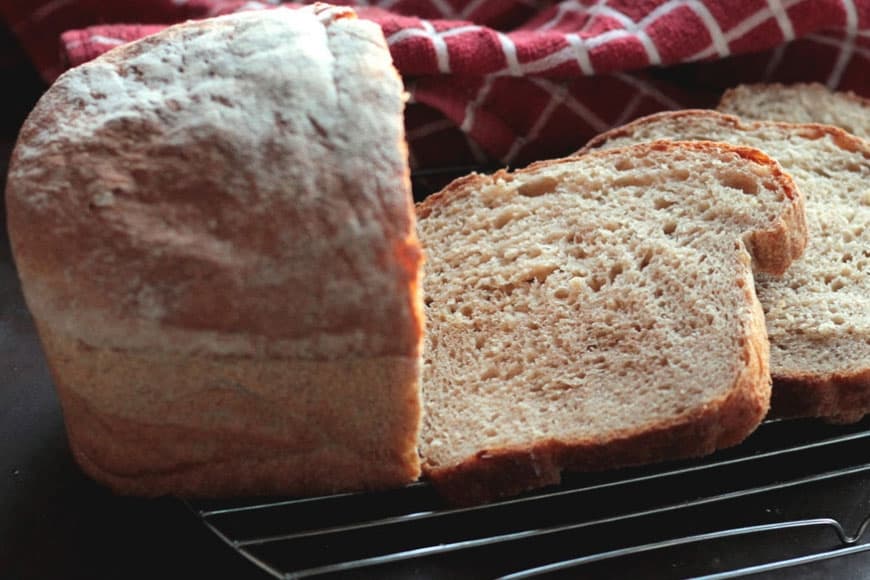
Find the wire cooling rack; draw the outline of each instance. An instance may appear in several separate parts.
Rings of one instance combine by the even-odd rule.
[[[814,577],[870,578],[870,418],[850,426],[834,426],[815,421],[766,422],[743,444],[704,459],[593,474],[567,474],[562,485],[502,502],[453,510],[443,504],[428,484],[422,483],[386,493],[355,493],[306,498],[285,498],[233,503],[197,502],[187,504],[219,538],[262,571],[264,578],[342,577],[367,578],[528,578],[532,577],[611,578],[734,578],[782,571],[782,578]]]

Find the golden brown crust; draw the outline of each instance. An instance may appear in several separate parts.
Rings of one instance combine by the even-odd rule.
[[[458,178],[452,181],[440,191],[428,196],[422,201],[416,204],[416,212],[418,220],[429,216],[433,210],[442,205],[446,205],[461,196],[466,195],[471,191],[473,185],[482,185],[492,181],[495,176],[472,173]]]
[[[870,413],[870,367],[843,373],[836,373],[824,376],[813,375],[809,373],[788,375],[773,375],[773,386],[770,417],[783,418],[820,417],[834,423],[855,423]]]

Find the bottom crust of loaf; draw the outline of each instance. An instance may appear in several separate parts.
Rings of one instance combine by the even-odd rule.
[[[418,361],[408,357],[385,357],[339,361],[304,361],[283,359],[194,355],[181,356],[156,352],[139,352],[91,347],[72,337],[55,334],[48,325],[36,321],[62,405],[72,452],[85,473],[119,493],[152,496],[215,497],[276,494],[303,495],[396,487],[418,479],[420,469],[416,445],[419,426]]]
[[[830,423],[845,424],[858,422],[870,413],[870,369],[864,369],[856,373],[825,376],[802,375],[797,374],[790,376],[774,376],[770,416],[776,418],[794,418],[819,417]]]

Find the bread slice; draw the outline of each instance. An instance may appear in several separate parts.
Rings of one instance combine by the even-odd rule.
[[[184,24],[111,52],[62,76],[41,100],[23,128],[12,161],[6,193],[10,235],[26,298],[37,324],[60,397],[73,451],[85,471],[119,492],[149,495],[303,494],[397,486],[415,480],[421,472],[416,448],[421,409],[418,387],[422,335],[421,254],[416,236],[403,130],[403,90],[380,29],[346,9],[320,6],[313,9],[258,11]]]
[[[857,421],[870,411],[870,143],[831,126],[769,122],[743,122],[738,118],[711,111],[688,111],[652,115],[592,139],[586,150],[620,146],[655,139],[710,139],[756,147],[776,158],[806,196],[810,243],[804,256],[781,278],[759,275],[757,291],[765,311],[771,343],[771,369],[774,382],[772,416],[819,416],[842,422]]]
[[[753,149],[714,144],[657,143],[535,164],[521,171],[464,177],[418,205],[418,232],[427,255],[424,290],[427,325],[423,369],[424,423],[420,444],[425,473],[448,499],[459,504],[480,502],[559,482],[561,469],[590,470],[705,454],[743,440],[766,415],[769,395],[768,348],[761,309],[754,292],[752,268],[781,274],[806,244],[803,202],[791,179],[768,157]]]
[[[866,139],[870,138],[870,100],[859,96],[851,92],[835,92],[818,83],[788,85],[776,84],[763,84],[741,85],[725,92],[718,106],[720,112],[736,115],[751,120],[770,120],[803,123],[819,123],[837,126],[855,135]]]

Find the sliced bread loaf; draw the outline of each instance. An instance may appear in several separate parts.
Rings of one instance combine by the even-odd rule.
[[[838,126],[851,133],[866,139],[870,137],[870,100],[849,92],[835,92],[818,83],[792,85],[772,84],[741,85],[725,92],[718,106],[719,111],[750,119],[805,123],[820,123]]]
[[[771,342],[771,367],[774,383],[772,410],[774,416],[821,416],[844,422],[857,421],[870,411],[870,143],[828,125],[742,122],[738,118],[711,111],[686,111],[652,115],[592,139],[585,151],[658,139],[710,139],[760,148],[779,161],[806,196],[809,244],[806,254],[782,278],[758,276],[758,294],[764,308]]]
[[[803,202],[791,179],[769,158],[756,150],[709,143],[678,144],[663,142],[535,164],[521,171],[463,177],[418,206],[418,232],[427,255],[424,295],[427,324],[423,364],[424,422],[420,444],[424,471],[446,497],[456,503],[480,502],[559,482],[561,469],[588,470],[705,454],[743,440],[766,415],[769,396],[768,349],[761,308],[755,296],[752,269],[781,274],[806,245]]]

